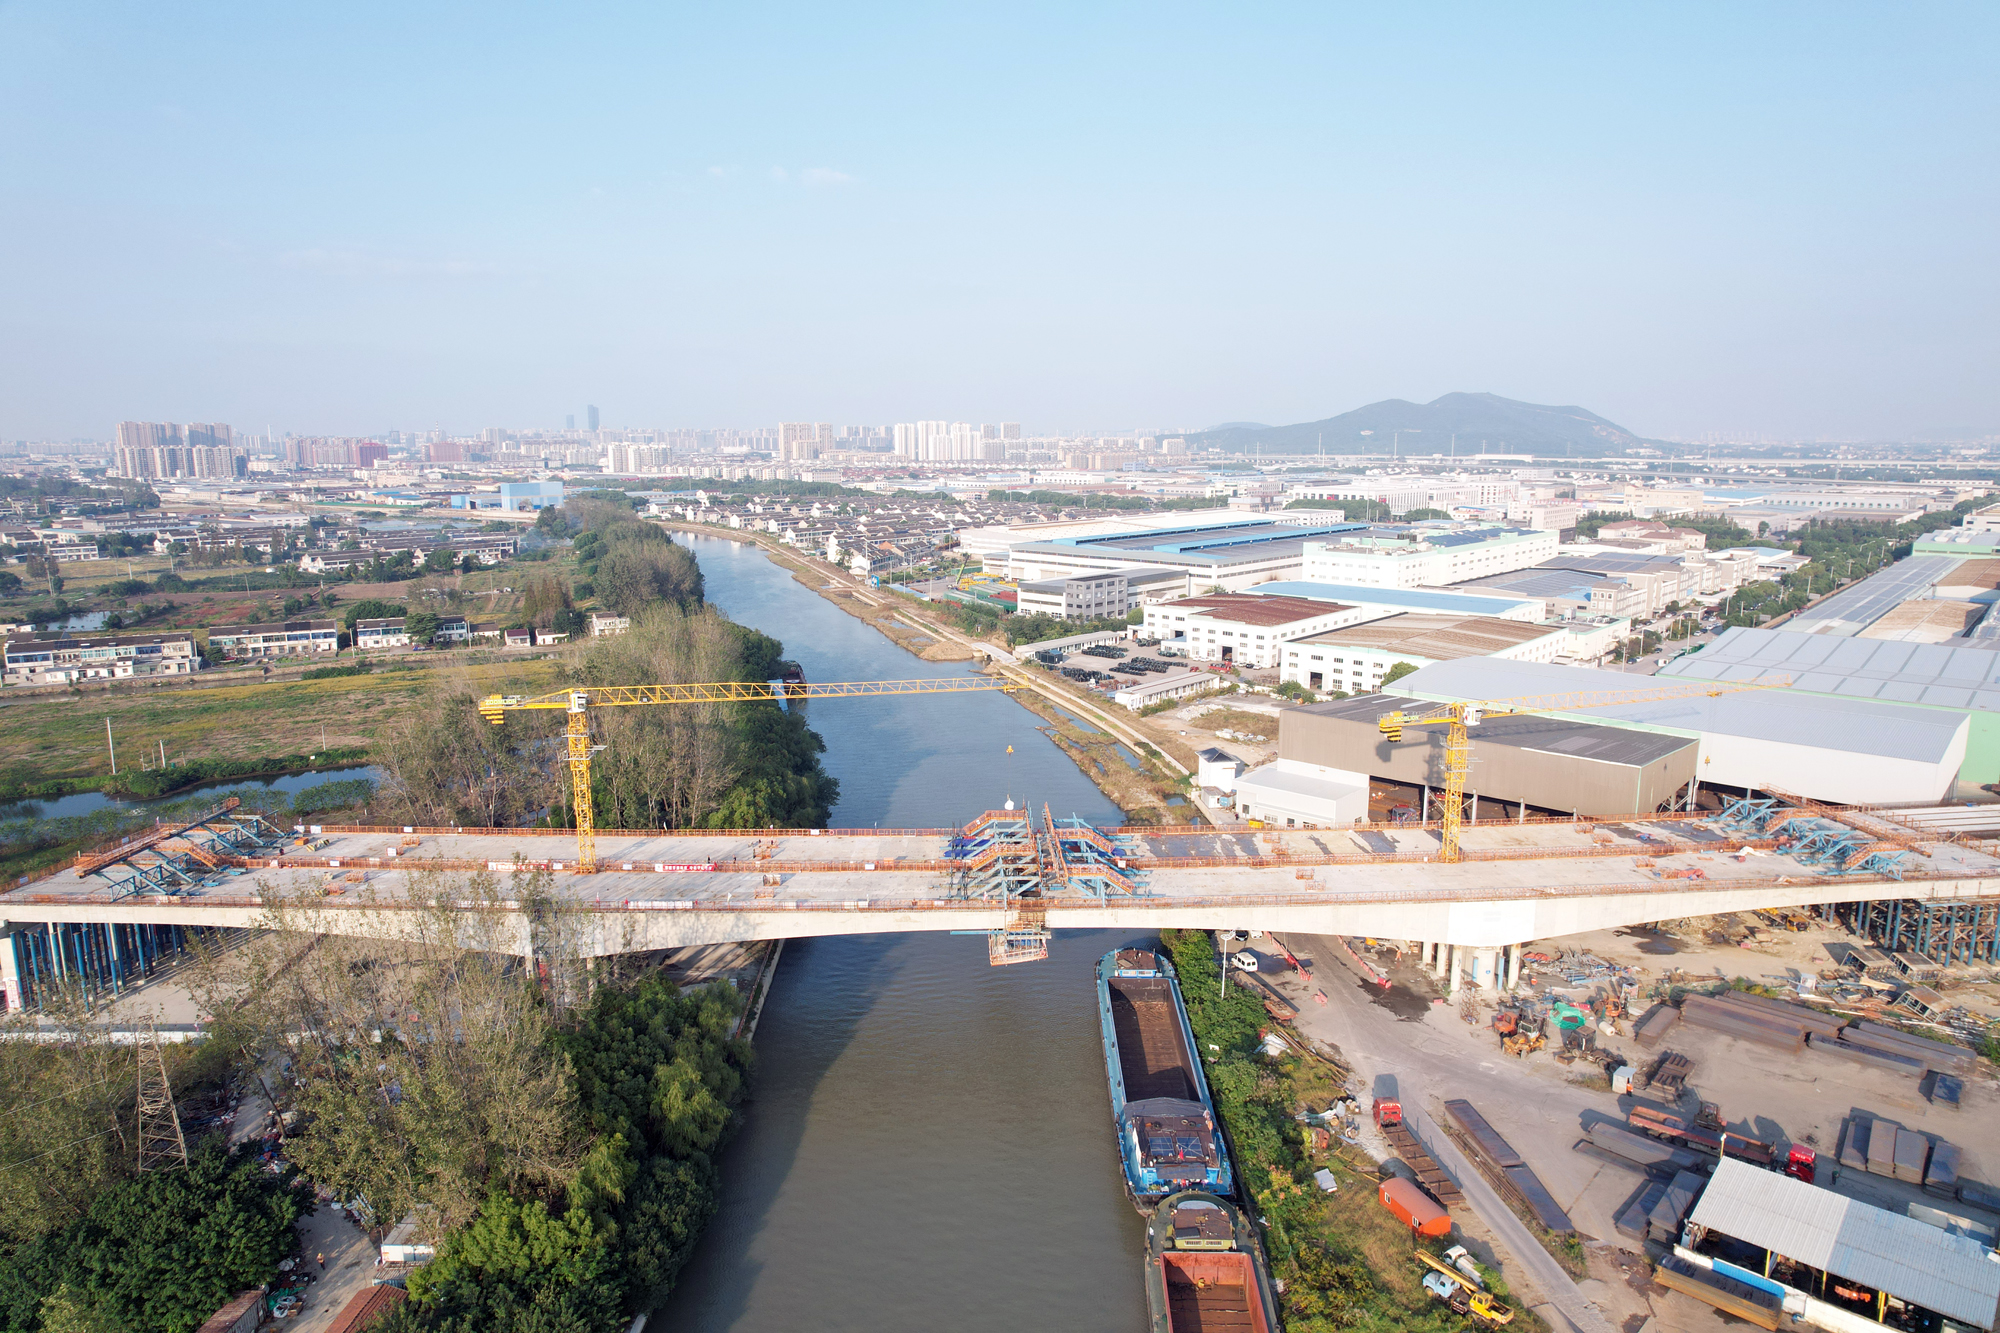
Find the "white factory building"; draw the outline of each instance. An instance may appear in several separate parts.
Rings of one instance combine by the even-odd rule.
[[[1145,607],[1144,632],[1195,661],[1218,661],[1240,667],[1265,668],[1279,666],[1284,643],[1379,617],[1379,612],[1342,604],[1294,597],[1235,594],[1213,594]]]
[[[1560,539],[1555,531],[1468,524],[1423,523],[1395,535],[1373,530],[1304,543],[1302,580],[1405,589],[1441,586],[1531,567],[1556,555]]]
[[[1554,715],[1586,722],[1698,739],[1699,782],[1722,789],[1775,791],[1829,802],[1866,805],[1935,803],[1950,796],[1967,755],[1970,723],[1963,713],[1855,698],[1834,697],[1777,687],[1680,698],[1631,700],[1635,697],[1701,687],[1701,683],[1672,681],[1582,667],[1471,657],[1429,665],[1385,688],[1387,693],[1444,702],[1509,701],[1526,708],[1534,700],[1547,700]]]

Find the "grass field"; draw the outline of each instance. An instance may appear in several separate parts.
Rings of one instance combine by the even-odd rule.
[[[407,670],[379,669],[373,674],[305,682],[236,684],[198,689],[134,689],[74,698],[38,698],[10,704],[0,701],[0,778],[25,782],[108,773],[105,720],[109,717],[123,763],[139,763],[142,753],[156,760],[161,742],[170,760],[200,758],[248,759],[315,751],[324,746],[373,746],[384,726],[420,703],[438,671],[462,671],[481,692],[538,692],[548,686],[555,663],[501,659]]]

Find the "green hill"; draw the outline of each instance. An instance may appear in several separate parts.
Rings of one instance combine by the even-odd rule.
[[[1616,452],[1643,443],[1639,436],[1581,407],[1529,404],[1484,393],[1449,393],[1425,405],[1396,399],[1384,400],[1324,420],[1277,427],[1256,427],[1234,424],[1187,437],[1191,447],[1218,447],[1232,452],[1344,454],[1390,452],[1399,431],[1402,454],[1452,453],[1455,436],[1457,454],[1524,453],[1557,457],[1587,457]]]

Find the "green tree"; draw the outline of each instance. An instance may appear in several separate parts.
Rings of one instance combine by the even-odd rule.
[[[1392,684],[1417,671],[1418,667],[1408,661],[1399,661],[1391,665],[1384,675],[1381,684],[1385,686]]]
[[[421,566],[424,572],[437,574],[448,573],[454,568],[455,563],[452,551],[447,547],[439,547],[427,553]]]
[[[435,613],[427,611],[416,611],[408,613],[405,619],[405,628],[411,642],[420,645],[430,643],[438,633],[440,622],[439,616]]]

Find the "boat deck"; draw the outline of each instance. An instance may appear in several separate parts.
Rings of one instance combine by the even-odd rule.
[[[1248,1333],[1265,1333],[1267,1326],[1253,1306],[1245,1257],[1234,1253],[1207,1255],[1173,1254],[1164,1257],[1170,1333],[1210,1333],[1217,1330],[1242,1330]]]
[[[1199,1101],[1190,1068],[1191,1053],[1186,1050],[1168,980],[1157,978],[1111,978],[1109,992],[1127,1103],[1157,1098]]]

